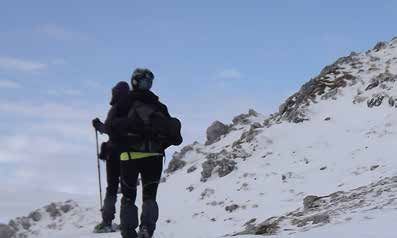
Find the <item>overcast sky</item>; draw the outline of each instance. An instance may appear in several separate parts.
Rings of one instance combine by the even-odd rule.
[[[274,112],[283,99],[299,88],[301,84],[317,74],[323,66],[352,51],[361,51],[373,47],[377,41],[388,40],[394,36],[397,22],[397,3],[393,1],[283,1],[232,1],[228,0],[168,1],[21,1],[16,0],[0,2],[0,187],[37,188],[67,192],[91,193],[96,191],[95,137],[90,120],[97,116],[103,118],[107,113],[111,87],[119,80],[128,80],[135,67],[150,67],[155,74],[154,90],[168,106],[171,113],[182,120],[185,144],[197,139],[203,142],[207,126],[216,119],[229,123],[234,116],[251,108],[266,114]]]

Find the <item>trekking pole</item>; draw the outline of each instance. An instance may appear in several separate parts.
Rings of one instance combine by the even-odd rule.
[[[99,154],[99,149],[98,136],[98,132],[95,128],[96,142],[97,159],[98,178],[99,184],[100,206],[100,210],[101,212],[103,207],[102,202],[102,194],[101,177],[100,167]]]

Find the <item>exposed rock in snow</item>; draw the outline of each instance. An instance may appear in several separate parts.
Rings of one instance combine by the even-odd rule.
[[[66,203],[61,205],[59,209],[64,213],[69,213],[67,212],[71,211],[74,207],[72,203],[71,205],[72,201],[67,201]],[[76,205],[75,203],[74,205]]]
[[[42,215],[39,210],[36,210],[32,212],[28,215],[28,218],[32,219],[35,222],[37,222],[41,220],[42,219]]]
[[[314,202],[319,199],[320,199],[320,197],[312,195],[308,195],[310,196],[305,197],[303,201],[304,209],[305,210],[311,209],[315,207]]]
[[[272,217],[256,226],[252,224],[257,220],[250,220],[244,231],[234,234],[234,236],[241,235],[250,235],[248,234],[257,235],[275,235],[278,231],[280,228],[279,226],[280,218]]]
[[[376,96],[375,96],[367,101],[367,104],[369,108],[371,108],[375,106],[375,107],[379,107],[382,103],[384,98],[384,96],[380,95]]]
[[[188,173],[194,172],[197,168],[197,167],[193,165],[194,166],[192,166],[187,170],[187,174]]]
[[[9,237],[16,237],[20,238],[29,237],[33,235],[39,235],[42,230],[42,226],[43,226],[49,229],[56,230],[62,229],[66,222],[62,218],[67,214],[78,208],[78,204],[71,200],[64,202],[52,203],[40,209],[37,209],[32,212],[26,217],[18,217],[9,221],[8,227],[12,230],[13,234],[14,235]],[[4,229],[7,230],[6,226]]]
[[[240,207],[238,204],[235,204],[227,206],[226,205],[225,210],[230,213],[236,210]]]
[[[306,114],[309,105],[313,103],[317,103],[317,96],[321,96],[320,100],[336,99],[341,89],[347,86],[354,86],[358,81],[362,81],[355,71],[353,72],[346,70],[349,66],[353,69],[359,69],[358,73],[365,73],[364,66],[367,63],[362,61],[362,55],[354,52],[346,57],[341,57],[334,63],[325,67],[320,73],[320,74],[303,85],[299,91],[287,99],[286,102],[281,105],[278,113],[273,114],[266,120],[265,124],[269,125],[269,124],[285,119],[288,121],[298,123],[309,119]],[[390,72],[390,65],[393,58],[387,60],[386,63],[385,71],[379,73],[374,77],[371,80],[365,89],[367,91],[379,86],[384,89],[392,89],[387,83],[396,81],[396,76]],[[379,95],[375,97],[373,95],[368,102],[368,107],[379,106],[385,96]],[[389,43],[379,42],[374,48],[374,53],[387,48]],[[371,51],[365,54],[369,58],[369,62],[376,62],[380,61],[380,58],[373,55]],[[367,99],[365,97],[357,95],[354,101],[359,103]],[[379,66],[375,64],[368,69],[370,71],[379,71]]]
[[[15,233],[16,233],[14,229],[8,225],[2,224],[0,224],[0,238],[11,238],[15,237]]]
[[[208,198],[214,194],[215,192],[215,190],[211,188],[206,188],[201,194],[201,199],[204,200],[202,199]]]
[[[188,145],[184,147],[183,147],[181,151],[179,152],[175,152],[172,157],[173,157],[172,159],[169,163],[168,167],[165,172],[167,173],[171,173],[176,171],[184,167],[186,163],[186,162],[181,159],[184,158],[188,152],[193,151],[194,147],[193,146],[195,145]]]
[[[62,215],[60,208],[54,203],[52,203],[48,205],[45,208],[46,212],[54,219]]]
[[[378,42],[373,49],[376,53],[377,52],[381,50],[386,48],[387,46],[387,42]]]
[[[249,117],[256,117],[260,114],[253,109],[249,109],[248,113],[246,114],[241,114],[233,118],[232,123],[233,121],[233,125],[242,124],[242,125],[246,124],[250,124],[252,122],[249,119]]]
[[[235,149],[230,152],[225,149],[217,153],[211,153],[206,156],[206,160],[202,164],[201,181],[204,182],[212,176],[213,172],[218,172],[219,177],[223,177],[227,175],[237,168],[237,164],[234,160],[238,158],[245,158],[249,156],[242,150]]]
[[[215,161],[210,159],[208,161],[208,159],[202,164],[201,181],[205,182],[210,176],[211,178],[212,172],[216,166],[217,165]]]
[[[306,231],[315,226],[322,226],[332,222],[332,220],[347,220],[350,218],[345,218],[346,214],[357,213],[364,214],[375,209],[391,208],[396,210],[397,206],[397,176],[383,179],[368,185],[360,187],[347,192],[339,191],[326,196],[306,196],[303,202],[303,207],[279,217],[272,217],[256,226],[251,225],[243,231],[235,234],[237,235],[246,234],[265,234],[269,235],[274,234],[282,230],[289,231],[290,234],[299,231]],[[268,228],[272,226],[271,232]],[[266,231],[263,233],[259,232]]]
[[[222,159],[217,161],[217,166],[219,166],[218,170],[217,171],[220,177],[224,177],[225,176],[232,172],[232,171],[236,169],[236,167],[237,163],[235,161],[226,159]]]
[[[212,144],[220,139],[222,135],[224,135],[228,133],[229,129],[229,127],[221,122],[220,121],[216,121],[212,123],[210,127],[208,127],[206,131],[207,141],[205,144],[208,145]]]
[[[285,103],[280,106],[278,115],[280,119],[285,119],[291,122],[299,123],[308,120],[305,113],[306,109],[310,104],[315,102],[316,96],[322,96],[323,101],[329,98],[334,98],[338,91],[338,88],[346,87],[348,80],[355,84],[356,77],[349,73],[341,71],[339,64],[346,62],[354,62],[355,58],[355,55],[352,55],[348,57],[341,58],[333,64],[325,67],[319,75],[303,85],[299,91],[287,99]],[[331,76],[328,74],[336,75],[333,80],[330,80]]]
[[[240,144],[246,142],[250,142],[254,139],[257,134],[259,134],[259,130],[256,129],[263,127],[258,123],[254,123],[250,125],[250,129],[242,134],[238,142]]]
[[[194,188],[191,184],[190,186],[185,189],[188,190],[190,192],[191,192],[195,189]]]
[[[172,156],[174,157],[173,158],[169,163],[168,167],[165,172],[167,173],[171,173],[176,171],[182,168],[186,165],[186,162],[177,157]]]

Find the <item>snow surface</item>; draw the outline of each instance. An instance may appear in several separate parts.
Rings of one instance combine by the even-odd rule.
[[[260,115],[252,115],[248,117],[249,123],[234,123],[232,132],[222,137],[220,141],[208,146],[199,143],[193,144],[193,149],[182,158],[188,165],[173,173],[165,176],[166,182],[160,184],[159,193],[160,218],[155,238],[213,238],[244,231],[245,223],[254,218],[256,226],[270,217],[288,216],[290,212],[303,208],[303,200],[307,195],[326,196],[338,191],[349,191],[397,175],[397,160],[393,158],[397,153],[397,124],[396,109],[387,103],[388,97],[397,97],[397,87],[394,87],[395,82],[385,82],[391,87],[379,87],[369,90],[365,90],[375,76],[387,71],[397,75],[397,39],[387,43],[386,48],[378,51],[373,50],[355,55],[360,63],[359,68],[348,64],[339,65],[343,70],[357,77],[357,82],[340,89],[335,97],[325,100],[318,99],[308,107],[307,116],[311,119],[298,124],[284,122],[267,127],[263,126],[254,130],[256,134],[252,141],[241,140],[240,146],[236,146],[243,133],[248,131],[254,122],[263,123],[267,117]],[[394,198],[397,194],[389,192],[390,204],[381,208],[377,207],[377,200],[371,200],[371,209],[345,210],[343,215],[336,212],[331,214],[329,223],[308,226],[304,229],[291,225],[288,229],[280,228],[274,238],[354,237],[383,238],[395,237],[393,226],[397,218],[397,203]],[[120,237],[119,233],[100,235],[91,233],[92,228],[100,221],[100,214],[97,208],[80,206],[57,220],[47,217],[30,228],[33,233],[30,237],[78,237],[82,238],[99,237]],[[236,155],[237,169],[220,178],[215,170],[207,181],[201,181],[202,164],[210,153],[218,153],[223,150]],[[384,95],[387,99],[378,107],[368,108],[366,101],[376,95]],[[231,212],[225,210],[226,206],[236,204],[240,207]],[[358,95],[366,99],[360,103],[352,103]],[[368,197],[377,197],[376,191],[368,190]],[[48,224],[54,223],[58,224],[56,229],[49,229]],[[192,166],[197,166],[196,170],[190,173],[186,171]],[[241,235],[236,237],[252,238],[257,236],[250,235],[246,236]],[[238,157],[244,154],[249,154],[247,158]],[[188,187],[194,188],[191,192]]]

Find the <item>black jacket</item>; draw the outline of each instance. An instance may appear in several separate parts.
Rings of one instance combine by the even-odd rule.
[[[139,101],[141,103],[154,105],[162,114],[169,118],[171,117],[166,106],[160,102],[158,96],[152,92],[148,90],[134,90],[130,91],[128,101],[124,102],[124,104],[119,106],[123,108],[124,113],[122,117],[113,117],[105,123],[110,130],[114,133],[120,136],[124,140],[121,142],[123,149],[131,151],[141,151],[141,145],[143,143],[150,143],[161,144],[161,142],[157,141],[154,135],[155,133],[152,127],[148,128],[144,126],[142,121],[137,120],[128,116],[128,114],[135,102]],[[159,145],[155,145],[156,149],[152,151],[142,151],[143,152],[158,152],[163,153],[165,146]],[[124,109],[128,108],[128,110]]]
[[[116,131],[111,129],[111,122],[118,118],[128,115],[129,103],[129,85],[125,82],[119,82],[112,90],[112,97],[110,103],[111,107],[108,112],[107,117],[104,124],[100,122],[96,125],[96,129],[101,133],[108,134],[110,141],[116,142],[121,139],[121,134],[116,132]]]
[[[129,94],[129,87],[128,83],[124,82],[119,82],[113,87],[112,92],[112,97],[110,103],[111,107],[108,113],[104,124],[99,122],[96,128],[99,132],[108,134],[109,138],[107,142],[102,143],[101,147],[100,158],[104,160],[115,159],[119,157],[120,146],[122,142],[126,139],[123,135],[113,130],[109,127],[109,123],[117,118],[123,117],[128,114],[128,110]]]
[[[128,115],[130,98],[130,90],[127,82],[119,82],[112,90],[112,97],[110,103],[111,107],[108,113],[104,124],[106,132],[109,136],[110,141],[114,143],[121,143],[125,140],[125,136],[122,135],[124,134],[116,130],[112,129],[111,125],[113,121],[119,118],[123,118]]]

